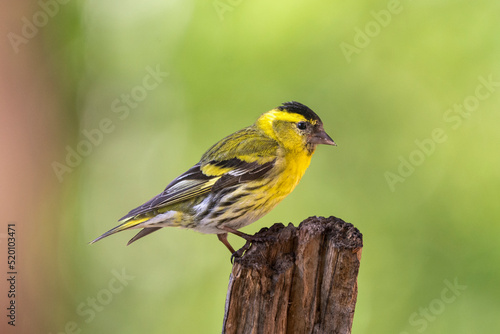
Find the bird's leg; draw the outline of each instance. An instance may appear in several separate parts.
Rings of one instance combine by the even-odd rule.
[[[246,242],[244,246],[237,251],[232,253],[231,260],[231,264],[235,258],[239,258],[243,256],[243,255],[250,247],[253,241],[261,241],[268,240],[268,238],[266,237],[255,237],[257,236],[247,234],[226,226],[223,226],[219,228],[228,232],[236,235],[246,240]],[[218,235],[220,240],[229,248],[227,240],[227,233],[223,233],[225,234],[219,234]],[[223,235],[224,235],[225,242],[221,239]]]
[[[235,252],[234,248],[231,246],[227,239],[227,233],[223,233],[221,234],[217,234],[218,239],[227,247],[232,254],[236,253]]]
[[[235,258],[240,258],[243,254],[244,252],[250,248],[251,242],[252,241],[247,241],[244,246],[237,251],[235,251],[233,247],[230,244],[227,239],[227,233],[220,233],[222,234],[217,234],[218,239],[228,248],[232,255],[230,260],[232,264],[233,263]]]
[[[262,242],[275,240],[275,237],[271,235],[267,236],[260,236],[250,235],[234,229],[226,226],[223,226],[218,228],[228,232],[236,235],[244,239],[248,242]]]
[[[228,232],[236,235],[244,239],[248,242],[250,242],[258,240],[259,238],[252,235],[247,234],[234,229],[226,226],[223,226],[219,228]],[[226,234],[227,236],[227,233]]]

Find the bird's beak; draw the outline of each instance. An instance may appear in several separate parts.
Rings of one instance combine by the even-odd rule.
[[[337,146],[336,144],[330,136],[322,129],[314,133],[310,139],[310,142],[314,144],[323,144],[328,145]]]

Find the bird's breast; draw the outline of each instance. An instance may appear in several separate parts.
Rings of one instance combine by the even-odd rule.
[[[273,190],[278,194],[285,196],[292,192],[301,179],[310,164],[311,159],[311,155],[306,153],[299,153],[301,154],[293,153],[289,153],[283,158],[281,162],[281,167],[277,163],[278,170],[276,171],[278,174],[276,178],[276,182]]]

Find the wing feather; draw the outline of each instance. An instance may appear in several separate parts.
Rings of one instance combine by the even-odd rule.
[[[132,210],[126,215],[119,220],[121,221],[125,221],[150,212],[162,207],[169,205],[210,192],[212,186],[221,176],[206,176],[200,169],[200,164],[198,163],[186,172],[174,180],[166,187],[164,191],[147,202],[140,206]]]
[[[143,215],[155,214],[158,209],[212,192],[216,192],[228,187],[258,179],[263,177],[272,169],[275,164],[279,145],[276,141],[264,135],[253,126],[239,131],[223,139],[209,149],[203,156],[200,162],[178,177],[167,186],[164,191],[147,202],[131,211],[119,220],[124,221],[138,218]]]
[[[216,192],[222,189],[246,182],[247,182],[261,178],[269,172],[273,168],[275,164],[275,160],[262,164],[262,165],[255,162],[250,163],[242,161],[234,157],[233,159],[226,161],[229,164],[235,164],[235,160],[239,161],[238,167],[232,171],[225,174],[215,183],[212,189],[212,192]]]

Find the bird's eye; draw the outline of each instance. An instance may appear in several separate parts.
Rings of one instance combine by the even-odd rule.
[[[307,127],[307,123],[303,121],[297,123],[297,128],[301,130],[305,130]]]

